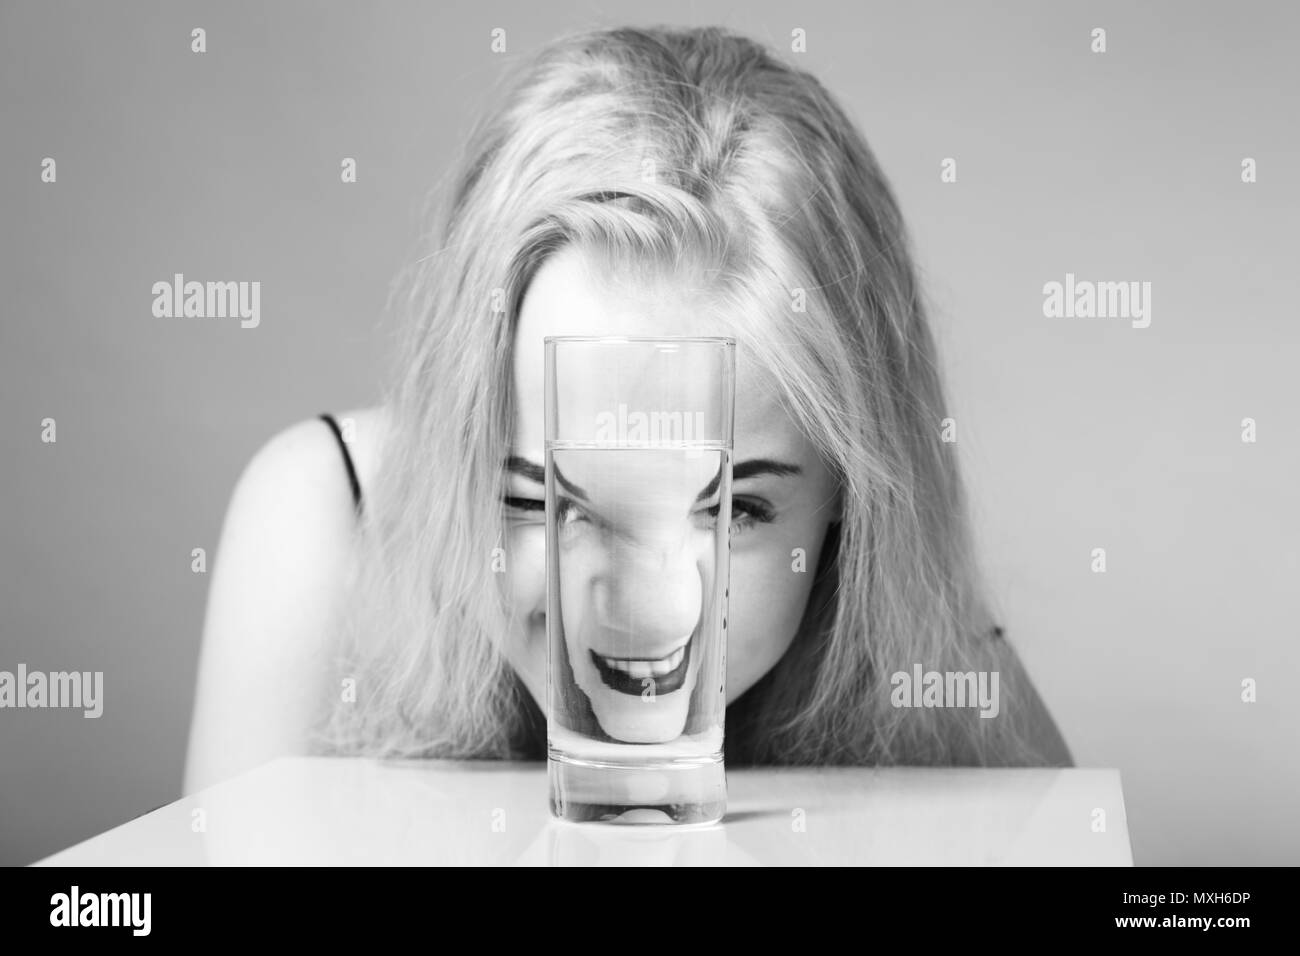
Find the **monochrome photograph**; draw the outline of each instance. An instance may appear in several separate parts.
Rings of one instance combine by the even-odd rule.
[[[1114,871],[1078,912],[1100,928],[1249,932],[1257,870],[1300,864],[1300,700],[1284,681],[1300,668],[1300,635],[1289,607],[1300,570],[1300,336],[1296,320],[1300,11],[1281,3],[713,2],[53,2],[0,2],[0,193],[5,475],[0,505],[0,862],[50,886],[21,922],[149,935],[170,908],[118,868],[502,866],[1044,867]]]

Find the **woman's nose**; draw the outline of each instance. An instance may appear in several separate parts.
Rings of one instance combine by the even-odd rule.
[[[692,634],[700,618],[704,589],[701,557],[689,535],[674,541],[651,544],[626,541],[613,548],[607,560],[591,581],[597,623],[615,640],[622,640],[615,632],[624,632],[636,656],[649,658],[668,655]]]

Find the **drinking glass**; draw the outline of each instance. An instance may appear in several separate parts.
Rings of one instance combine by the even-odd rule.
[[[545,342],[545,478],[548,669],[547,713],[549,794],[553,815],[574,822],[706,824],[721,820],[727,803],[723,755],[734,407],[735,340],[727,337],[546,337]]]

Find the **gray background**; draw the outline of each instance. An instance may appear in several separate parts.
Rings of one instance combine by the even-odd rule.
[[[730,24],[768,42],[822,79],[858,120],[896,187],[916,239],[946,366],[980,534],[1007,627],[1081,764],[1121,768],[1136,861],[1141,864],[1300,863],[1297,667],[1297,412],[1297,69],[1295,8],[1263,3],[1036,4],[602,3],[567,4],[41,3],[0,4],[0,378],[4,459],[0,513],[0,669],[104,670],[105,714],[96,722],[69,711],[0,710],[0,863],[28,863],[178,797],[208,577],[190,572],[191,548],[214,550],[229,492],[247,459],[270,435],[302,417],[376,401],[387,347],[379,319],[390,281],[412,247],[424,193],[447,169],[487,86],[508,62],[570,28],[627,23]],[[236,320],[154,319],[150,286],[180,271],[192,278],[262,281],[262,326],[243,331]],[[1123,319],[1044,319],[1041,288],[1070,270],[1083,279],[1152,281],[1152,326],[1135,330]],[[358,159],[359,183],[338,182],[342,157]],[[1243,156],[1258,159],[1259,183],[1239,182]],[[1109,52],[1090,53],[1090,30],[1107,28]],[[190,53],[192,27],[207,28],[208,53]],[[508,53],[489,52],[491,28],[507,29]],[[1091,548],[1107,548],[1109,572],[1090,572]],[[57,418],[58,444],[41,444],[40,421]],[[939,162],[957,158],[958,183],[940,183]],[[39,182],[44,156],[57,159],[58,184]],[[1240,702],[1241,678],[1258,680],[1258,703]],[[1258,420],[1258,443],[1240,442],[1240,420]],[[808,33],[806,54],[789,52],[794,27]]]

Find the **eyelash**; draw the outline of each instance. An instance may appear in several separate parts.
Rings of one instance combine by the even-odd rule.
[[[531,511],[544,512],[545,504],[543,500],[506,496],[502,499],[508,507],[523,511]]]
[[[733,520],[732,524],[733,534],[737,534],[747,528],[757,524],[771,523],[775,516],[771,508],[763,502],[754,499],[738,498],[733,498],[732,504]],[[710,516],[716,518],[720,509],[720,505],[705,509]],[[737,518],[737,512],[742,516]]]
[[[754,524],[769,523],[774,520],[774,512],[767,504],[756,499],[736,498],[733,502],[733,527],[739,531]],[[527,512],[544,512],[546,503],[542,500],[509,496],[505,496],[503,500],[508,507]],[[559,499],[562,515],[567,512],[568,507],[576,507],[570,498]],[[712,517],[716,518],[721,505],[716,505],[704,510]],[[741,513],[742,517],[736,518],[737,511]]]

